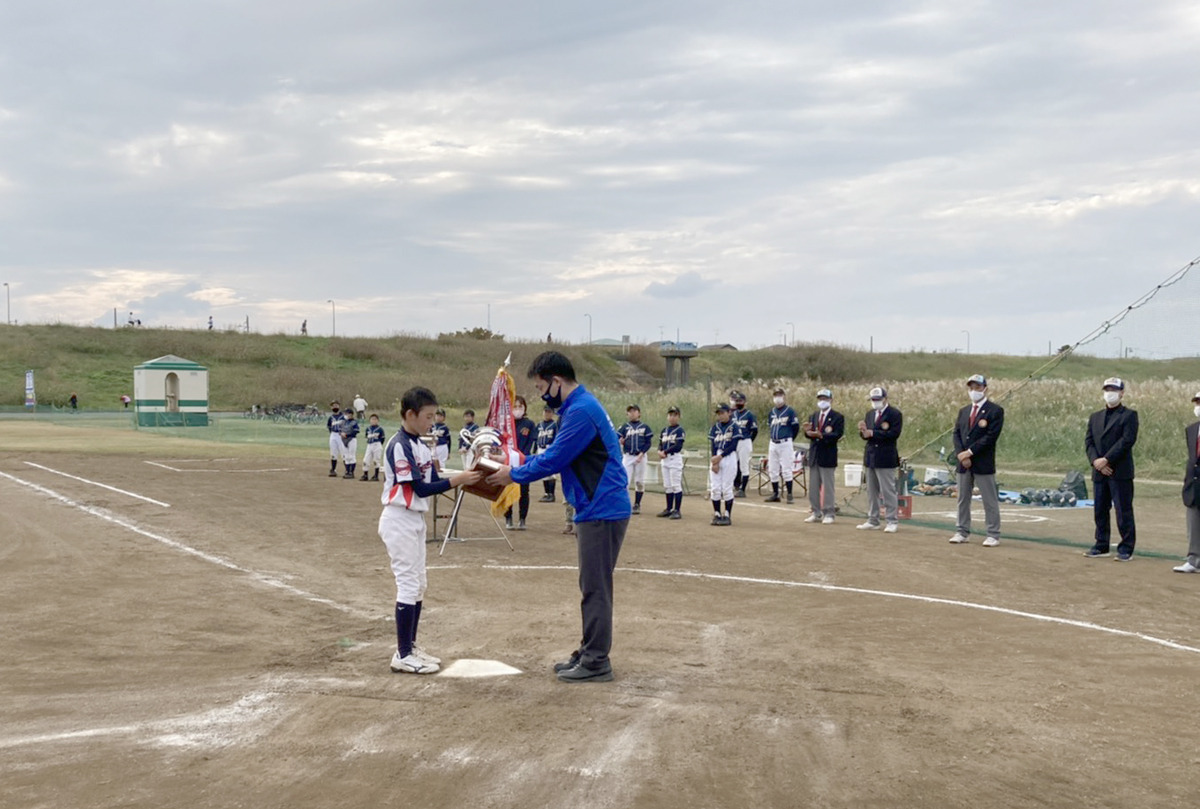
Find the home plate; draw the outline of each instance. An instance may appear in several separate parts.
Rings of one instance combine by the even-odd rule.
[[[461,659],[455,661],[441,670],[439,677],[478,678],[522,674],[520,670],[496,660]]]

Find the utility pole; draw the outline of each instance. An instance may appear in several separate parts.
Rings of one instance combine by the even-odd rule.
[[[331,299],[326,301],[331,304],[332,312],[332,337],[336,337],[336,306],[335,301]]]

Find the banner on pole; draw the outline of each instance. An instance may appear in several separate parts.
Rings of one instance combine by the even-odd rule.
[[[25,408],[36,408],[36,401],[34,383],[34,370],[27,370],[25,381]]]

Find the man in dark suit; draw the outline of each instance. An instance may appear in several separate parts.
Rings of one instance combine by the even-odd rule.
[[[1132,450],[1137,440],[1139,423],[1137,412],[1126,408],[1122,403],[1125,387],[1123,380],[1114,377],[1103,382],[1105,409],[1092,414],[1089,419],[1085,441],[1087,455],[1093,466],[1095,544],[1084,554],[1090,558],[1107,557],[1110,553],[1110,508],[1115,509],[1121,541],[1118,546],[1117,561],[1130,561],[1135,548],[1136,534],[1133,504],[1135,468]]]
[[[886,389],[876,386],[869,392],[872,408],[858,425],[860,435],[866,442],[863,465],[867,483],[867,491],[869,504],[867,521],[855,527],[860,530],[878,530],[880,526],[881,498],[886,516],[885,533],[896,533],[898,529],[898,502],[896,472],[899,465],[899,457],[896,444],[902,430],[902,412],[888,403]]]
[[[836,514],[835,491],[835,475],[838,464],[838,444],[844,433],[844,416],[832,408],[832,392],[828,388],[817,392],[817,411],[810,416],[804,430],[811,443],[805,460],[808,470],[808,489],[810,504],[813,510],[806,522],[834,523]]]
[[[1173,568],[1174,572],[1187,573],[1200,573],[1200,420],[1185,428],[1185,436],[1188,448],[1188,462],[1184,480],[1183,495],[1189,546],[1187,558],[1184,563]],[[1197,419],[1200,419],[1200,392],[1193,397],[1194,411]]]
[[[953,443],[957,458],[958,510],[956,533],[948,542],[960,545],[969,541],[971,525],[971,504],[974,487],[979,489],[985,514],[987,536],[983,543],[984,547],[993,547],[999,544],[1000,528],[999,502],[995,458],[996,445],[1003,428],[1004,409],[987,398],[988,384],[984,376],[977,374],[966,380],[972,404],[963,407],[959,412],[953,436]]]

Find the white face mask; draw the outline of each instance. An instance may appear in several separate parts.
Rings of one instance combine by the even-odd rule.
[[[514,408],[513,413],[514,419],[519,419],[523,418],[525,414],[525,410],[522,408]]]
[[[1195,417],[1200,418],[1200,405],[1195,405],[1194,408]]]
[[[776,396],[772,399],[776,407],[780,407],[784,406],[785,402],[785,398],[781,396]]]
[[[1121,398],[1121,391],[1104,391],[1103,398],[1106,404],[1110,406],[1117,404]]]
[[[886,400],[880,400],[878,401],[872,401],[872,408],[877,411],[882,411],[886,406]]]
[[[985,397],[986,393],[981,390],[971,390],[969,393],[970,400],[975,403],[982,401]]]
[[[823,399],[819,399],[817,402],[817,406],[819,410],[824,411],[829,410],[831,406],[831,401]]]

